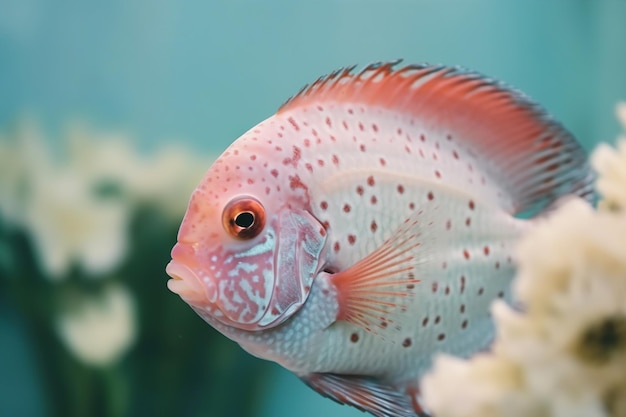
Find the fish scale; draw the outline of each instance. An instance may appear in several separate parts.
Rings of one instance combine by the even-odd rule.
[[[514,251],[516,242],[534,222],[515,218],[515,214],[540,215],[565,194],[591,199],[592,178],[582,150],[569,133],[523,95],[478,74],[454,68],[419,65],[396,68],[397,63],[372,64],[357,74],[343,69],[317,81],[286,102],[277,113],[246,132],[219,157],[193,193],[167,268],[170,289],[180,295],[204,320],[255,356],[278,362],[323,395],[379,416],[409,416],[423,413],[419,400],[419,378],[431,365],[434,353],[443,352],[467,357],[487,347],[494,336],[488,305],[497,297],[511,302],[509,287],[515,270]]]

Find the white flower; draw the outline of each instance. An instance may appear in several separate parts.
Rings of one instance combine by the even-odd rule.
[[[102,276],[119,265],[127,251],[129,242],[128,229],[132,213],[140,204],[155,207],[171,219],[178,221],[182,218],[193,188],[199,183],[211,160],[194,155],[181,147],[171,146],[161,149],[153,155],[141,156],[128,136],[120,133],[95,134],[75,123],[69,130],[65,146],[55,159],[46,149],[46,144],[32,122],[21,123],[14,137],[0,138],[0,215],[4,220],[27,230],[35,248],[36,255],[47,275],[53,279],[63,279],[74,264],[91,276]]]
[[[71,266],[76,263],[91,275],[98,276],[110,271],[118,265],[126,253],[128,245],[128,227],[132,208],[124,193],[124,185],[132,174],[129,170],[132,165],[132,152],[122,139],[99,141],[84,133],[80,135],[72,134],[68,136],[69,147],[64,163],[34,172],[30,179],[31,185],[30,200],[24,214],[26,227],[30,233],[41,262],[51,279],[59,279],[65,276]]]
[[[603,197],[600,208],[619,209],[626,210],[626,136],[621,136],[617,141],[617,150],[606,144],[601,144],[596,148],[591,157],[591,164],[598,173],[597,190]],[[625,131],[626,131],[626,101],[618,104],[616,112]]]
[[[439,417],[486,417],[509,416],[513,417],[540,416],[546,415],[530,393],[524,389],[523,372],[517,364],[506,359],[486,354],[479,354],[470,361],[443,355],[438,356],[434,363],[433,370],[424,377],[421,382],[422,398],[427,409]]]
[[[626,179],[626,138],[623,138],[617,142],[617,150],[606,144],[599,145],[592,154],[591,161],[592,165],[599,175],[597,182],[597,190],[603,196],[602,207],[614,208],[624,210],[626,210]]]
[[[136,340],[136,327],[135,308],[132,296],[128,289],[118,284],[106,287],[99,296],[84,296],[79,300],[77,306],[61,313],[57,319],[56,328],[58,335],[67,348],[81,361],[86,364],[96,366],[105,366],[113,364],[123,356]]]
[[[551,308],[555,295],[565,290],[575,277],[583,279],[586,273],[592,274],[600,267],[600,271],[626,273],[626,245],[623,240],[626,235],[626,217],[608,212],[595,213],[586,201],[575,199],[565,204],[547,219],[537,220],[535,226],[525,237],[518,247],[519,270],[514,285],[515,292],[531,313],[540,309]]]
[[[127,203],[120,199],[101,197],[94,189],[94,184],[71,167],[59,169],[37,178],[33,181],[30,203],[24,214],[26,227],[31,236],[40,261],[52,279],[59,279],[64,277],[73,263],[80,265],[85,271],[93,275],[103,274],[111,270],[119,264],[126,252],[128,244],[128,225],[130,217],[130,208]]]

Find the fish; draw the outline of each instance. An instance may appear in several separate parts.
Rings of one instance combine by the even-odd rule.
[[[280,364],[322,395],[378,416],[412,416],[428,414],[420,399],[419,381],[438,352],[466,358],[489,348],[495,333],[488,306],[498,297],[514,304],[509,287],[515,274],[515,244],[528,229],[568,195],[593,200],[592,177],[584,150],[566,129],[530,98],[501,82],[464,68],[425,64],[405,64],[395,61],[370,64],[359,71],[349,66],[323,76],[286,101],[277,112],[236,139],[210,167],[191,196],[166,271],[169,275],[168,288],[182,298],[201,318],[252,355]]]

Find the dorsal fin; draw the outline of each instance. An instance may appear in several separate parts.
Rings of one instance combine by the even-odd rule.
[[[593,176],[588,166],[586,154],[570,133],[538,106],[521,93],[483,75],[456,67],[435,66],[424,64],[395,68],[400,61],[371,64],[358,73],[352,73],[354,67],[337,70],[307,86],[280,107],[278,114],[299,108],[327,102],[360,104],[384,108],[409,115],[419,121],[421,126],[445,133],[449,139],[460,138],[460,144],[475,156],[488,171],[501,181],[505,190],[510,193],[515,202],[514,213],[534,214],[546,208],[563,195],[572,194],[593,200]]]

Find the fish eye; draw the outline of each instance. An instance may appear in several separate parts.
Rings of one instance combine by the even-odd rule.
[[[227,204],[223,212],[223,226],[227,233],[236,238],[244,240],[251,239],[257,236],[263,229],[265,222],[265,211],[260,202],[253,198],[249,197],[241,197],[232,200]]]

